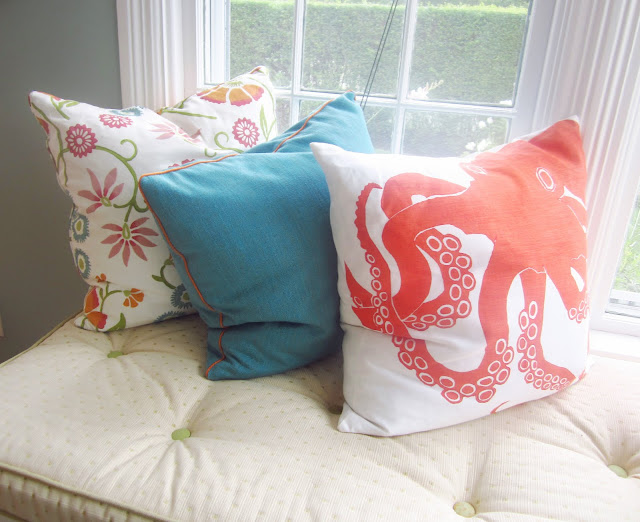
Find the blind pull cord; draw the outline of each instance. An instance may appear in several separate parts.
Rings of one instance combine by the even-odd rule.
[[[393,0],[388,14],[382,36],[379,43],[364,91],[362,97],[360,104],[363,111],[365,109],[380,61],[390,30],[392,23],[398,4],[398,0]]]

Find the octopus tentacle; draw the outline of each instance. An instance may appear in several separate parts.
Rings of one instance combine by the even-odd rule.
[[[505,384],[510,374],[509,364],[513,359],[513,349],[507,345],[506,335],[488,339],[488,345],[482,361],[478,367],[472,371],[462,372],[452,370],[435,360],[429,352],[425,341],[411,338],[408,329],[398,313],[391,299],[391,283],[390,270],[377,247],[369,235],[366,226],[366,202],[372,190],[380,187],[374,184],[370,184],[365,187],[356,204],[356,217],[355,222],[361,247],[365,250],[365,259],[371,266],[370,272],[373,277],[371,284],[373,290],[371,302],[375,311],[371,313],[358,310],[358,305],[353,307],[355,313],[366,320],[362,321],[364,327],[392,335],[393,344],[399,348],[398,357],[402,364],[409,369],[414,371],[421,381],[430,386],[437,385],[442,388],[442,396],[451,403],[457,403],[468,397],[474,397],[479,402],[488,402],[494,396],[497,385]],[[506,320],[500,323],[506,326]],[[431,234],[438,231],[431,229]],[[451,247],[458,247],[452,243]],[[434,375],[438,375],[437,382]]]
[[[372,302],[372,294],[365,289],[357,282],[348,266],[347,266],[345,262],[346,280],[352,298],[353,304],[352,308],[364,326],[365,325],[373,324],[373,315],[375,311]]]
[[[415,371],[418,377],[426,384],[439,386],[443,389],[442,394],[445,399],[453,403],[461,402],[464,398],[471,397],[482,403],[490,401],[496,393],[497,386],[506,383],[510,376],[510,364],[514,358],[514,350],[508,343],[508,326],[505,306],[495,306],[505,302],[509,288],[504,282],[499,269],[490,267],[486,270],[483,282],[483,287],[493,288],[491,293],[480,291],[479,316],[486,342],[483,358],[475,369],[468,371],[455,371],[436,361],[430,354],[424,341],[415,344],[395,337],[394,344],[400,349],[399,358],[406,367]],[[434,376],[438,375],[437,382]]]
[[[549,276],[555,283],[565,306],[569,319],[581,323],[589,314],[589,307],[587,295],[584,286],[584,278],[586,277],[587,269],[585,256],[580,256],[573,260],[573,266],[571,267],[575,272],[577,276],[583,279],[581,289],[578,287],[568,269],[563,270],[550,265],[546,269]]]
[[[525,374],[525,381],[533,385],[536,389],[556,391],[565,388],[575,380],[575,376],[568,370],[546,361],[541,343],[542,324],[543,318],[546,287],[546,273],[540,273],[533,270],[525,270],[520,274],[524,290],[525,306],[519,316],[519,326],[522,333],[518,338],[516,345],[517,350],[521,357],[518,366],[519,370]]]
[[[429,264],[421,251],[422,245],[418,245],[418,240],[415,236],[415,225],[414,216],[419,216],[434,197],[451,195],[464,191],[463,187],[445,180],[431,179],[417,173],[403,173],[392,177],[385,184],[380,203],[382,210],[389,219],[383,231],[383,242],[398,265],[399,270],[403,277],[400,288],[394,298],[394,305],[402,318],[410,317],[425,300],[430,290],[433,278]],[[432,240],[426,238],[428,248],[430,240],[441,249],[440,239],[434,230]],[[414,205],[414,198],[418,196],[424,198],[422,202]],[[458,239],[450,236],[447,242],[454,242]],[[425,311],[422,315],[432,315]]]
[[[356,203],[356,217],[354,222],[357,230],[357,237],[362,247],[365,251],[365,258],[367,262],[371,266],[370,271],[372,277],[371,286],[373,293],[371,293],[371,302],[373,306],[371,313],[367,312],[363,322],[363,312],[359,311],[357,305],[352,308],[367,328],[389,334],[395,333],[398,327],[403,326],[394,309],[391,300],[391,276],[389,268],[378,248],[373,241],[367,231],[366,222],[366,204],[370,194],[375,189],[381,189],[380,185],[371,182],[363,190]],[[404,334],[408,333],[404,327]]]
[[[433,259],[440,267],[441,277],[444,282],[444,292],[428,302],[424,302],[404,319],[404,323],[410,328],[420,331],[426,330],[430,326],[434,325],[440,328],[449,328],[455,325],[458,319],[467,317],[471,312],[471,306],[469,295],[476,285],[476,280],[471,272],[472,262],[471,257],[461,252],[462,244],[458,238],[450,234],[444,234],[435,229],[430,229],[420,233],[416,237],[416,245]]]
[[[497,386],[505,383],[510,375],[509,363],[513,360],[513,350],[508,345],[506,339],[502,338],[487,346],[483,360],[477,368],[471,371],[464,372],[454,371],[435,360],[428,351],[425,341],[398,336],[393,336],[393,344],[399,348],[398,357],[404,366],[413,371],[423,383],[432,386],[437,385],[442,388],[442,395],[448,402],[457,403],[468,397],[474,397],[477,401],[482,403],[490,401],[495,394]]]

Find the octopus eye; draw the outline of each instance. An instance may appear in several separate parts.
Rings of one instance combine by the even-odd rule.
[[[538,180],[544,188],[545,190],[549,191],[553,191],[555,188],[555,183],[549,172],[543,168],[538,168],[536,174]]]

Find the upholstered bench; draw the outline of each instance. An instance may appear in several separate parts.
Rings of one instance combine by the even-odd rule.
[[[341,356],[335,356],[284,374],[250,380],[210,381],[204,378],[206,326],[197,315],[111,333],[91,333],[66,323],[35,346],[0,366],[0,510],[20,520],[240,520],[411,520],[456,521],[469,516],[488,521],[638,521],[640,509],[640,364],[596,358],[588,376],[565,391],[479,419],[442,429],[391,438],[342,433],[336,429],[343,401]]]

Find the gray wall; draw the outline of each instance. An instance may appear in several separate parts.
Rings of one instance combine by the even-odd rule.
[[[99,106],[117,108],[121,107],[115,0],[0,0],[0,242],[0,309],[5,337],[0,339],[0,362],[27,347],[68,316],[80,310],[86,287],[74,267],[67,240],[67,231],[70,202],[58,186],[52,162],[45,148],[45,134],[28,109],[27,94],[33,89]]]

